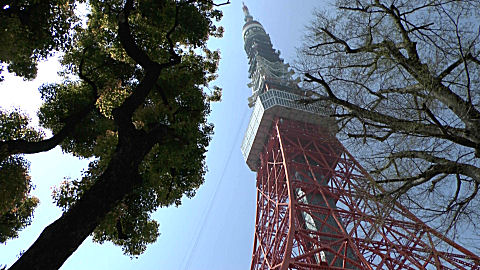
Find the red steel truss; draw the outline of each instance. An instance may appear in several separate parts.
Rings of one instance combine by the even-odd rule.
[[[257,176],[257,205],[254,247],[251,269],[447,269],[480,269],[480,258],[476,255],[447,238],[421,221],[399,203],[393,202],[388,203],[376,196],[382,193],[381,188],[375,185],[370,176],[344,148],[336,138],[317,126],[284,119],[276,119],[269,138],[260,157],[260,165]]]

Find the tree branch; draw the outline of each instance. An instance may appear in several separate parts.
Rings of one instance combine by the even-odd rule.
[[[377,6],[384,10],[393,20],[402,37],[405,48],[408,54],[409,58],[416,62],[419,61],[419,57],[418,53],[416,49],[416,43],[411,40],[408,34],[408,32],[403,25],[402,22],[398,8],[393,4],[391,4],[390,8],[386,7],[385,5],[381,4],[379,0],[375,0],[376,6]]]
[[[33,154],[51,150],[62,142],[88,114],[94,110],[96,101],[98,98],[98,89],[94,82],[87,77],[83,72],[83,67],[85,59],[86,58],[82,57],[79,66],[79,78],[88,84],[92,90],[92,101],[82,109],[70,115],[63,120],[65,124],[61,129],[61,130],[48,139],[36,142],[33,142],[21,139],[0,142],[0,161],[11,155],[18,154]],[[83,50],[83,57],[86,54],[87,48]]]
[[[133,131],[135,129],[133,123],[131,122],[131,118],[135,110],[143,103],[153,87],[154,87],[161,71],[165,68],[170,67],[179,63],[181,59],[174,49],[175,45],[171,39],[171,35],[175,30],[178,24],[178,14],[179,10],[177,5],[175,12],[175,18],[173,27],[167,32],[166,37],[169,44],[169,51],[171,58],[167,62],[160,64],[150,59],[146,53],[138,47],[132,35],[129,24],[128,17],[133,7],[133,0],[127,0],[122,11],[118,17],[118,34],[121,43],[127,53],[131,58],[142,66],[146,70],[146,74],[134,91],[123,103],[121,106],[112,111],[115,121],[119,127],[119,133],[123,130]]]
[[[432,120],[441,130],[446,136],[450,135],[448,131],[446,129],[440,122],[426,105],[426,103],[423,103],[422,106],[422,108]]]
[[[393,153],[389,156],[389,160],[409,158],[410,159],[421,159],[429,162],[434,164],[426,171],[422,173],[417,176],[411,178],[380,180],[379,183],[393,182],[397,182],[410,181],[416,179],[423,178],[436,175],[441,173],[450,174],[459,174],[467,176],[471,178],[476,182],[480,183],[480,168],[466,163],[462,163],[458,161],[454,161],[444,158],[432,155],[425,151],[417,151],[412,150],[408,151],[404,151]]]
[[[384,114],[362,108],[362,107],[336,97],[329,85],[321,76],[318,78],[306,73],[305,75],[308,79],[310,81],[316,82],[323,86],[328,95],[330,101],[345,108],[357,117],[369,119],[369,120],[387,125],[394,131],[400,131],[409,134],[413,132],[420,135],[429,136],[450,140],[459,144],[476,149],[478,145],[475,141],[471,140],[470,135],[463,129],[456,128],[445,126],[443,127],[449,132],[446,134],[436,125],[427,124],[395,118],[389,115]]]
[[[344,48],[346,53],[352,54],[362,52],[374,52],[375,49],[379,49],[383,47],[382,44],[368,44],[367,46],[356,48],[354,49],[350,47],[346,41],[338,37],[331,32],[327,29],[323,27],[322,26],[321,30],[325,33],[333,40],[332,44],[336,43],[339,44],[343,45]],[[318,47],[322,45],[320,44],[316,45],[312,46],[314,47]]]
[[[118,16],[118,35],[121,43],[127,54],[136,62],[144,68],[150,68],[157,67],[159,63],[152,61],[144,51],[138,47],[131,33],[130,24],[129,26],[128,18],[133,8],[134,0],[127,0],[122,11]]]
[[[383,136],[378,136],[373,134],[369,134],[363,133],[365,134],[359,134],[347,133],[347,137],[348,136],[351,138],[371,138],[376,140],[382,142],[389,138],[394,132],[391,130],[390,130]]]

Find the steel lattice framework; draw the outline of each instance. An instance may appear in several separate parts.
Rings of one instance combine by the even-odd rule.
[[[256,225],[251,269],[480,269],[480,258],[428,226],[399,204],[378,195],[384,193],[334,136],[319,126],[286,119],[275,118],[270,135],[260,156],[260,166],[257,172],[257,202]]]

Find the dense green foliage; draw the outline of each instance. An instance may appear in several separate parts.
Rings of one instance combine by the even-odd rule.
[[[176,42],[193,47],[178,51],[182,58],[182,63],[163,72],[159,78],[155,91],[151,92],[143,106],[136,111],[132,120],[138,130],[147,130],[159,123],[170,126],[181,141],[181,147],[176,143],[155,146],[145,158],[141,165],[140,170],[144,184],[117,206],[94,232],[94,240],[101,242],[108,240],[123,246],[126,254],[137,255],[145,251],[145,244],[156,241],[158,223],[149,219],[149,214],[160,206],[179,205],[182,195],[193,196],[196,190],[203,182],[205,149],[212,131],[212,126],[206,123],[206,116],[209,112],[209,106],[201,86],[206,85],[214,78],[219,53],[207,51],[204,43],[210,31],[214,31],[214,26],[208,27],[209,21],[207,16],[218,16],[218,14],[199,13],[195,8],[188,8],[179,13],[178,31],[172,37]],[[137,76],[143,72],[135,63],[126,57],[120,43],[115,42],[116,13],[104,13],[107,7],[104,3],[91,1],[92,9],[87,28],[80,33],[76,45],[63,59],[63,64],[68,67],[65,74],[74,73],[80,68],[79,58],[83,61],[82,71],[98,87],[98,97],[96,107],[64,141],[61,145],[63,150],[85,158],[96,157],[89,169],[81,180],[66,182],[56,190],[54,196],[58,205],[67,210],[83,192],[91,186],[106,167],[117,142],[117,134],[112,115],[112,110],[120,105],[138,84]],[[41,124],[55,132],[62,128],[62,119],[85,106],[95,98],[88,84],[75,81],[62,84],[45,86],[40,91],[45,102],[40,111]],[[133,16],[134,31],[146,36],[138,46],[146,48],[149,56],[161,63],[169,59],[168,42],[161,33],[167,32],[174,23],[174,19],[175,5],[165,3],[165,12],[149,14],[153,9],[144,1]],[[198,29],[192,29],[188,25],[195,15],[199,22],[194,24],[203,26]],[[206,51],[200,55],[192,50],[196,47],[202,47]]]
[[[29,195],[32,187],[30,182],[30,178],[27,173],[28,169],[28,163],[23,157],[13,156],[15,157],[10,157],[0,162],[1,171],[0,172],[0,243],[6,242],[10,238],[18,237],[18,231],[29,225],[30,225],[34,209],[38,203],[38,199]]]
[[[72,0],[39,1],[17,0],[2,1],[0,8],[0,19],[1,23],[0,28],[2,35],[0,35],[0,64],[7,63],[8,71],[12,72],[27,79],[33,79],[37,71],[37,64],[38,60],[46,57],[54,50],[66,48],[70,43],[72,37],[69,32],[77,21],[73,11],[75,6]]]
[[[32,188],[31,182],[28,173],[29,163],[20,155],[13,155],[0,161],[0,243],[6,242],[10,238],[17,237],[18,231],[31,223],[34,208],[38,203],[38,199],[29,195]],[[42,138],[42,134],[28,127],[28,119],[17,111],[7,112],[0,111],[0,140],[9,140],[22,138],[31,141],[36,141]]]
[[[53,191],[54,202],[67,213],[57,222],[77,216],[76,211],[84,211],[84,205],[99,200],[99,207],[98,216],[88,217],[85,224],[94,224],[93,239],[98,242],[110,241],[121,246],[126,254],[133,256],[141,254],[149,243],[154,242],[158,236],[158,223],[149,217],[159,206],[180,205],[182,196],[192,197],[204,180],[206,149],[213,131],[213,125],[207,122],[206,118],[210,111],[210,102],[221,99],[221,89],[214,87],[211,93],[204,91],[216,77],[219,52],[208,50],[206,43],[209,37],[222,37],[222,28],[213,24],[223,16],[210,1],[109,1],[88,1],[90,12],[85,26],[64,30],[76,20],[75,16],[63,17],[65,13],[74,3],[64,3],[64,9],[54,4],[53,16],[61,20],[60,29],[55,29],[50,18],[45,22],[54,33],[41,41],[50,44],[36,49],[32,57],[25,51],[17,52],[15,57],[29,57],[33,64],[26,69],[16,69],[10,64],[9,69],[27,78],[33,77],[35,60],[54,49],[65,49],[61,62],[64,80],[60,83],[44,85],[39,89],[44,102],[39,112],[40,126],[53,131],[54,137],[40,142],[41,134],[18,124],[14,127],[25,133],[20,136],[1,138],[0,147],[7,157],[3,162],[17,162],[23,171],[17,170],[17,175],[28,179],[25,160],[12,154],[45,151],[59,144],[64,152],[92,160],[80,179],[67,179]],[[56,35],[68,34],[65,40],[73,42],[67,46],[57,46],[61,38]],[[105,206],[100,198],[87,195],[94,192],[105,194]],[[111,175],[133,175],[131,179],[115,179]],[[25,32],[11,32],[18,39],[25,38]],[[119,189],[107,190],[102,186],[115,185],[117,180]],[[56,231],[75,230],[59,224]],[[123,172],[118,164],[128,160],[124,170],[135,170]],[[16,63],[17,59],[0,59],[5,63]],[[34,245],[31,252],[44,252]],[[30,186],[26,185],[22,195],[28,194]],[[25,209],[30,210],[36,203],[30,203]],[[30,256],[29,250],[21,259]],[[36,261],[40,255],[31,255]],[[1,172],[9,169],[2,165]]]

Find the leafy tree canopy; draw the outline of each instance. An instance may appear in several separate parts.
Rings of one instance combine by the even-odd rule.
[[[32,210],[38,201],[28,196],[29,189],[28,164],[21,155],[49,150],[59,144],[65,153],[92,160],[80,179],[67,179],[53,191],[55,203],[65,211],[62,217],[46,228],[31,248],[24,253],[10,269],[56,269],[68,258],[89,234],[98,242],[110,241],[122,247],[126,255],[137,256],[145,250],[147,244],[155,241],[158,235],[158,223],[149,217],[159,206],[180,205],[182,196],[192,197],[204,180],[206,149],[213,131],[213,125],[207,122],[206,118],[210,111],[209,102],[221,99],[221,89],[215,86],[211,92],[207,87],[216,77],[219,52],[208,49],[206,43],[209,37],[222,37],[223,28],[214,25],[223,14],[215,7],[229,2],[217,4],[210,1],[162,0],[123,1],[119,0],[101,1],[88,1],[89,12],[86,25],[72,27],[77,20],[73,13],[61,13],[72,10],[76,3],[72,1],[50,4],[48,14],[61,21],[61,29],[55,29],[49,16],[42,23],[48,26],[42,45],[11,53],[10,58],[0,59],[9,65],[9,69],[27,78],[34,76],[34,65],[39,56],[44,56],[56,49],[63,49],[61,76],[65,79],[60,83],[43,85],[39,90],[44,102],[38,113],[41,126],[52,131],[53,136],[44,140],[42,133],[27,126],[26,118],[18,112],[1,114],[2,126],[7,135],[0,138],[0,158],[3,162],[0,172],[9,176],[8,184],[0,188],[19,191],[11,198],[0,197],[0,214],[13,212],[15,207],[23,211],[16,219],[16,225],[5,231],[0,226],[0,238],[4,241],[29,223]],[[38,1],[24,1],[21,11],[30,14]],[[29,31],[13,31],[5,30],[17,39],[25,40]],[[23,63],[27,69],[14,69],[17,60]],[[3,9],[12,11],[19,9],[12,4]]]
[[[72,40],[71,30],[77,24],[78,20],[74,13],[75,4],[73,0],[36,1],[22,0],[18,1],[8,0],[2,2],[0,6],[0,20],[2,23],[0,27],[1,34],[0,39],[0,64],[6,64],[9,72],[12,72],[27,79],[33,79],[37,71],[37,64],[38,60],[45,58],[54,50],[61,50],[67,48]],[[3,68],[1,65],[0,74]],[[0,80],[4,80],[1,76]]]
[[[7,239],[17,237],[19,231],[30,224],[34,209],[38,203],[38,199],[29,195],[32,188],[31,182],[28,173],[29,163],[22,156],[16,155],[12,155],[0,161],[0,243],[6,242]],[[12,140],[21,138],[31,141],[37,141],[42,138],[42,134],[33,129],[28,126],[28,119],[17,111],[7,112],[0,111],[0,140]]]

